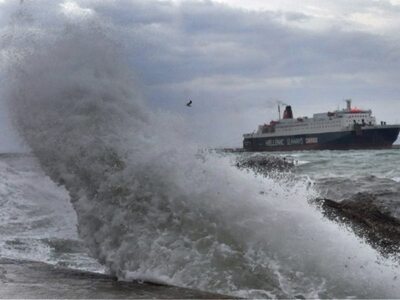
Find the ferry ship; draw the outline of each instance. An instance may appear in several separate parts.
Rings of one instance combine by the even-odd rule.
[[[279,120],[270,122],[269,124],[260,125],[255,133],[244,134],[243,147],[245,151],[284,151],[307,150],[338,150],[361,149],[378,149],[391,148],[393,144],[397,139],[400,131],[400,125],[387,125],[385,121],[377,124],[376,119],[372,114],[372,110],[364,110],[353,108],[351,100],[349,98],[346,109],[330,112],[314,114],[312,118],[304,117],[294,118],[291,106],[286,106],[282,119],[280,112],[280,106],[278,106],[279,114]]]

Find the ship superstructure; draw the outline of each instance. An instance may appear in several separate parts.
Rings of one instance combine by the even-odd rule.
[[[243,146],[245,150],[254,151],[275,151],[296,150],[319,149],[351,149],[386,148],[391,147],[398,137],[400,125],[387,125],[384,121],[378,125],[375,118],[372,114],[372,110],[363,110],[352,107],[351,100],[346,100],[347,104],[345,109],[331,112],[314,114],[312,118],[304,117],[294,118],[291,106],[286,106],[283,117],[276,121],[272,121],[268,124],[264,124],[259,126],[256,132],[249,134],[244,134]]]

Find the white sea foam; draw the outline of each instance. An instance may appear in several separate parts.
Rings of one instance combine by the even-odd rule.
[[[302,160],[296,160],[294,161],[295,165],[304,165],[312,163],[310,161]]]
[[[67,27],[39,28],[40,36],[29,36],[28,44],[23,43],[26,35],[19,36],[22,28],[14,28],[13,37],[19,43],[10,46],[18,56],[11,64],[6,96],[10,103],[20,131],[51,178],[67,188],[78,216],[80,236],[84,239],[94,256],[122,279],[148,279],[207,290],[246,296],[261,296],[292,297],[301,294],[307,297],[344,297],[354,295],[360,297],[396,297],[400,291],[399,285],[391,284],[399,272],[392,261],[381,259],[374,250],[361,242],[346,230],[324,219],[308,201],[316,196],[311,184],[304,181],[282,182],[235,169],[228,158],[197,151],[198,147],[182,137],[182,120],[166,114],[149,110],[139,94],[120,52],[115,48],[111,30],[92,14],[86,18],[68,19]]]

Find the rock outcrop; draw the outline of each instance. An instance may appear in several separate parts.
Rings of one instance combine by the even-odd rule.
[[[338,202],[328,199],[316,199],[319,204],[325,216],[334,221],[348,225],[358,235],[363,238],[375,248],[384,255],[395,256],[398,260],[400,257],[400,220],[392,216],[389,211],[385,210],[382,206],[378,205],[374,196],[367,193],[358,193],[349,199]]]

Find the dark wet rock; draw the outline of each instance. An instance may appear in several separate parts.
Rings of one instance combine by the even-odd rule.
[[[371,198],[372,197],[375,204],[383,211],[389,211],[395,217],[400,218],[400,204],[399,200],[400,190],[400,184],[389,178],[384,178],[372,175],[365,174],[364,176],[359,176],[351,178],[347,177],[333,177],[319,178],[315,181],[322,198],[335,199],[350,199],[360,197],[360,194],[363,199]]]
[[[247,152],[245,149],[241,148],[223,148],[221,149],[217,149],[215,150],[219,152],[232,153],[242,153]]]
[[[328,199],[319,199],[316,201],[320,204],[325,216],[332,220],[349,225],[357,235],[363,238],[375,248],[385,255],[391,255],[400,258],[400,220],[392,215],[388,209],[387,209],[378,202],[375,196],[368,193],[357,193],[349,199],[338,202]]]
[[[258,155],[251,155],[253,156],[244,157],[240,158],[237,162],[237,167],[243,169],[251,169],[257,173],[262,174],[267,174],[272,171],[288,171],[294,167],[294,161],[288,158],[283,158],[274,156]]]
[[[83,299],[148,299],[152,298],[161,299],[229,299],[230,297],[188,289],[171,286],[150,283],[128,282],[121,282],[109,275],[59,268],[46,264],[37,262],[21,261],[6,259],[0,259],[0,298],[17,299]]]

